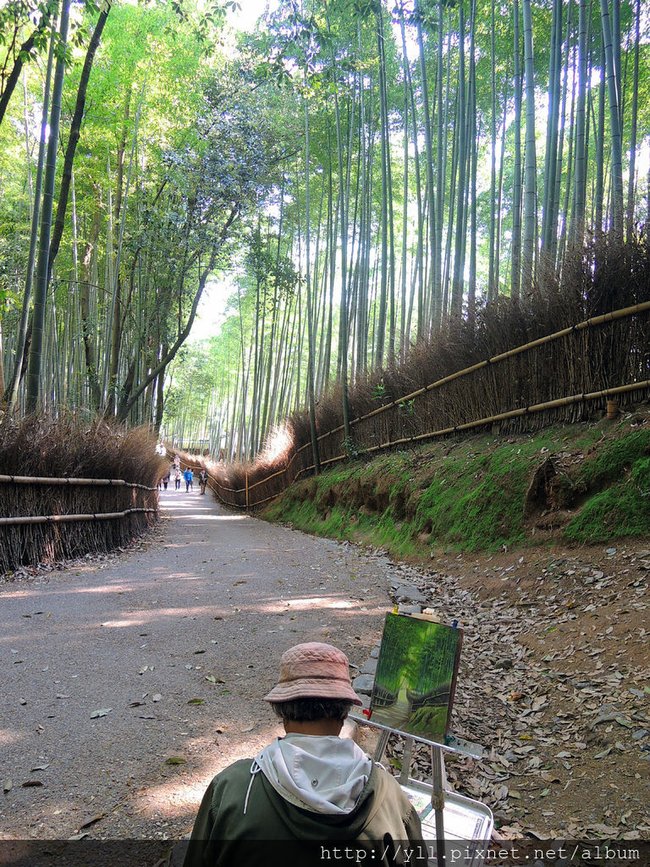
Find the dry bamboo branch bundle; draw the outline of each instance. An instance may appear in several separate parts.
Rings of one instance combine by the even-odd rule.
[[[532,349],[555,341],[572,333],[619,319],[626,318],[650,310],[650,301],[635,305],[588,319],[574,325],[524,344],[455,372],[408,394],[385,404],[365,414],[351,420],[349,424],[354,425],[360,422],[382,414],[387,411],[427,393],[444,385]],[[343,430],[342,424],[318,436],[319,441]],[[308,444],[304,444],[301,449],[306,448]]]
[[[590,393],[574,395],[494,415],[455,426],[392,441],[387,441],[378,445],[364,449],[364,454],[373,453],[396,446],[421,442],[425,440],[448,435],[501,421],[576,403],[604,398],[637,390],[642,390],[650,388],[650,380],[634,383]],[[347,459],[348,455],[342,454],[321,462],[321,466],[338,462]],[[312,465],[299,470],[296,477],[315,468]]]
[[[100,420],[90,425],[70,414],[55,418],[40,415],[18,419],[7,417],[0,418],[0,572],[11,571],[23,565],[74,559],[95,552],[103,552],[128,545],[156,522],[158,510],[158,493],[155,484],[167,465],[155,452],[155,438],[145,428],[127,430]]]

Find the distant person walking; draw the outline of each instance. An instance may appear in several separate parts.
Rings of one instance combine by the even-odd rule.
[[[169,482],[170,482],[171,474],[171,466],[170,466],[167,471],[165,475],[162,478],[162,483],[165,491],[166,490],[167,490]]]
[[[208,475],[207,471],[204,467],[199,474],[199,478],[200,492],[203,496],[205,494],[208,480]]]
[[[187,468],[183,474],[185,480],[186,486],[186,492],[189,492],[190,489],[193,489],[193,480],[194,476],[193,472],[191,468]]]
[[[175,490],[179,490],[181,486],[181,478],[182,478],[180,469],[176,469],[175,472],[174,476],[175,484]]]

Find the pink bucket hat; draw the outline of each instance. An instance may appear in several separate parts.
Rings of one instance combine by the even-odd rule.
[[[304,698],[319,698],[351,701],[355,705],[363,704],[352,688],[350,679],[348,658],[343,652],[330,644],[318,642],[310,642],[293,646],[281,656],[279,683],[263,698],[267,702],[284,702]]]

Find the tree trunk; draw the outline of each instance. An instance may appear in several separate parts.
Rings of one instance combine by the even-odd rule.
[[[121,392],[121,397],[117,412],[118,420],[125,421],[131,409],[147,387],[171,362],[189,335],[196,316],[197,310],[208,278],[214,267],[219,252],[224,242],[228,230],[237,217],[239,212],[238,206],[234,205],[229,216],[223,226],[213,248],[208,265],[204,268],[199,277],[198,286],[193,299],[188,319],[174,342],[158,363],[133,390],[122,387]]]
[[[521,107],[522,85],[520,66],[519,5],[518,0],[514,0],[513,6],[514,38],[514,159],[512,250],[511,261],[511,299],[515,302],[519,301],[521,286],[521,121]]]
[[[23,299],[16,344],[16,352],[11,379],[7,389],[7,404],[10,409],[16,405],[20,383],[26,360],[28,324],[38,238],[38,230],[40,218],[42,185],[47,141],[47,117],[50,99],[50,91],[56,33],[52,26],[46,71],[40,132],[37,170],[34,193],[32,213],[29,250]]]
[[[635,30],[634,53],[632,107],[629,152],[629,169],[628,192],[626,222],[626,237],[628,241],[632,238],[634,226],[634,216],[636,159],[638,113],[639,71],[640,31],[641,9],[641,0],[637,0],[635,8]]]
[[[99,44],[105,24],[111,8],[111,3],[107,2],[105,6],[101,11],[88,47],[78,87],[75,107],[71,123],[69,136],[64,159],[61,182],[53,231],[49,254],[49,266],[50,272],[58,252],[63,233],[74,158],[81,131],[81,125],[83,120],[87,90],[95,54]]]
[[[58,137],[65,63],[64,56],[60,55],[57,60],[54,77],[51,114],[50,119],[50,137],[48,143],[44,182],[44,191],[34,301],[33,324],[28,366],[26,404],[28,412],[35,412],[38,404],[41,375],[44,332],[49,269],[48,261],[53,205]],[[59,42],[64,47],[67,42],[67,37],[71,0],[63,0],[59,32]]]
[[[18,51],[12,69],[5,82],[4,88],[0,97],[0,125],[2,122],[5,114],[11,97],[18,81],[25,61],[28,59],[37,39],[47,26],[53,11],[52,9],[46,8],[37,26],[27,39],[23,42]],[[65,45],[64,40],[61,45]]]
[[[587,63],[587,0],[580,0],[579,6],[578,45],[578,85],[575,126],[575,143],[574,206],[572,215],[570,235],[571,243],[577,248],[581,248],[584,237],[584,231],[586,200],[587,166],[586,125]]]
[[[435,273],[434,268],[436,240],[434,182],[433,171],[433,155],[431,121],[428,81],[426,68],[424,42],[421,19],[419,14],[416,20],[421,84],[424,128],[426,178],[426,191],[428,215],[428,234],[429,266],[427,288],[426,293],[428,297],[425,306],[431,310],[429,321],[423,324],[428,333],[439,327],[443,313],[440,296],[436,289],[434,277]],[[440,81],[437,87],[441,87]]]
[[[526,106],[525,165],[524,174],[524,225],[522,251],[522,289],[527,293],[532,292],[535,278],[535,243],[536,221],[536,163],[535,118],[534,63],[531,5],[531,0],[522,0],[523,25],[524,29],[524,47]]]
[[[620,76],[616,61],[617,51],[613,43],[608,0],[600,0],[603,40],[604,47],[609,101],[611,152],[611,172],[612,190],[611,194],[612,214],[612,230],[615,239],[620,242],[623,238],[624,203],[622,169],[622,136],[620,106],[619,102],[620,94]],[[613,0],[614,14],[614,22],[618,20],[617,12],[620,5],[620,0]]]
[[[315,345],[313,301],[313,294],[311,282],[310,241],[311,226],[310,221],[310,149],[309,126],[309,112],[307,100],[304,99],[305,155],[304,159],[305,181],[305,217],[306,223],[305,248],[306,293],[308,353],[307,387],[312,455],[316,475],[320,472],[320,462],[319,449],[316,425],[315,393],[314,389],[315,367]]]
[[[459,3],[459,28],[458,32],[459,52],[457,112],[457,159],[458,171],[454,258],[451,298],[451,316],[455,319],[461,318],[464,286],[464,246],[463,242],[467,229],[465,202],[467,190],[467,106],[465,80],[465,25],[463,4]]]

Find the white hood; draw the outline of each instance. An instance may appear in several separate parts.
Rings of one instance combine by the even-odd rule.
[[[290,734],[283,738],[275,740],[256,756],[255,762],[275,790],[286,800],[301,808],[324,814],[346,814],[352,811],[370,775],[373,763],[352,740],[335,736],[318,736]]]

